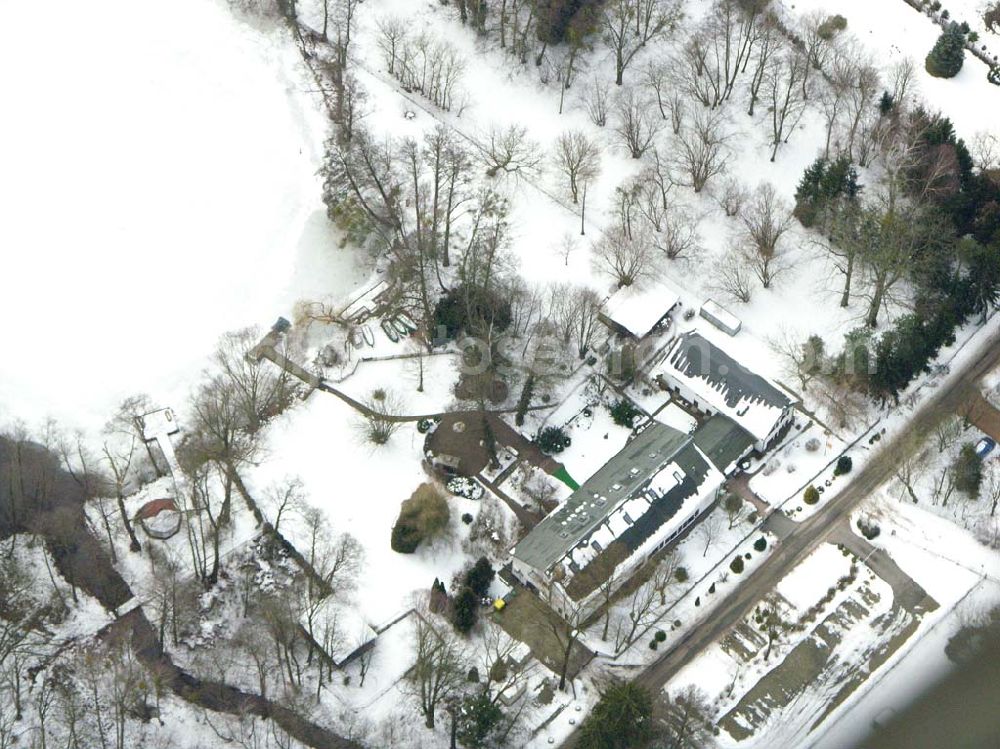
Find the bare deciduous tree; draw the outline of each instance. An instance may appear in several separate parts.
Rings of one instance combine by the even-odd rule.
[[[603,39],[615,57],[616,85],[622,85],[624,73],[637,53],[651,42],[669,32],[681,17],[681,3],[677,0],[609,0],[605,5],[602,19]]]
[[[634,231],[631,239],[621,227],[612,227],[605,232],[594,247],[594,263],[597,270],[610,276],[619,287],[630,286],[646,278],[654,272],[654,248],[647,231]]]
[[[512,124],[504,128],[494,125],[489,129],[478,148],[488,176],[494,177],[501,173],[514,176],[531,176],[537,173],[543,159],[541,150],[535,142],[529,138],[526,127]]]
[[[807,64],[804,56],[798,48],[792,47],[772,58],[769,63],[764,86],[766,99],[770,111],[772,147],[771,162],[775,161],[779,146],[787,141],[804,114],[806,106],[806,97],[803,92],[806,87],[804,83]]]
[[[753,273],[747,261],[745,254],[737,247],[732,247],[714,264],[712,274],[712,283],[713,287],[736,301],[747,303],[751,300],[753,288]]]
[[[667,60],[657,60],[649,62],[643,72],[645,85],[653,94],[662,119],[668,121],[672,131],[675,135],[679,133],[684,120],[685,104],[681,91],[674,85],[673,74],[673,67]]]
[[[791,208],[777,194],[772,183],[760,183],[741,212],[740,217],[745,236],[752,249],[749,255],[753,269],[764,287],[768,289],[778,273],[786,267],[778,251],[781,238],[792,225],[792,217]]]
[[[432,623],[426,615],[417,615],[414,632],[414,651],[415,663],[409,674],[409,680],[417,698],[427,727],[433,729],[435,725],[435,715],[438,707],[456,693],[464,679],[464,653],[449,629]]]
[[[611,100],[610,86],[600,79],[595,77],[591,82],[584,95],[584,105],[593,124],[599,127],[604,127],[607,123]]]
[[[382,51],[384,63],[389,74],[396,76],[396,65],[408,34],[408,26],[406,20],[399,16],[391,15],[378,18],[376,24],[379,33],[377,41],[378,47]]]
[[[566,178],[573,203],[577,203],[580,187],[595,179],[600,170],[601,150],[598,144],[580,130],[570,130],[561,134],[557,140],[554,160],[558,168]]]
[[[707,552],[718,538],[722,530],[722,521],[718,513],[713,512],[704,516],[698,523],[696,532],[703,545],[703,557],[707,556]]]
[[[717,197],[717,201],[727,217],[735,217],[740,214],[749,194],[743,183],[735,176],[727,177],[719,191]]]
[[[718,110],[697,110],[682,129],[675,141],[675,163],[686,184],[694,189],[696,193],[701,191],[709,180],[725,171],[729,156],[727,142],[728,138],[723,129],[724,115]]]
[[[364,408],[362,413],[363,419],[360,423],[360,428],[365,439],[375,446],[386,444],[399,427],[401,423],[398,418],[403,413],[403,401],[393,392],[380,388],[373,391],[363,404]]]
[[[661,127],[661,121],[651,116],[649,103],[636,96],[634,91],[630,88],[622,90],[616,99],[615,105],[616,119],[615,130],[623,144],[633,159],[640,159],[651,146]]]

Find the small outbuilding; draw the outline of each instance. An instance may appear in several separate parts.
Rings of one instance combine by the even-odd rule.
[[[618,289],[606,300],[600,315],[601,321],[612,330],[619,334],[638,339],[644,338],[663,324],[673,310],[679,306],[680,300],[679,294],[662,281],[653,285],[638,287],[631,286]]]
[[[715,327],[731,336],[735,336],[740,332],[742,325],[741,320],[713,300],[706,300],[700,310],[700,316],[709,322]]]

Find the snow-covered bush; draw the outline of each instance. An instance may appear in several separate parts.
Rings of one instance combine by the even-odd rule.
[[[562,452],[570,443],[570,439],[562,428],[549,426],[543,429],[536,438],[536,442],[543,452],[550,454]]]
[[[449,480],[446,485],[447,490],[453,495],[472,500],[478,500],[482,498],[484,491],[483,487],[475,480],[467,477],[457,476]]]
[[[630,399],[626,398],[622,398],[611,405],[609,409],[614,423],[624,427],[632,428],[636,416],[640,415],[640,411]]]
[[[857,525],[859,530],[864,537],[869,540],[872,540],[879,536],[881,531],[879,526],[870,520],[863,518],[859,518],[857,521]]]

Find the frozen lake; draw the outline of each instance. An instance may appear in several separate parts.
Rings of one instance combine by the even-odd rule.
[[[213,0],[176,0],[168,4],[117,0],[92,5],[59,0],[41,6],[0,0],[0,84],[5,112],[0,126],[0,317],[6,326],[0,359],[0,425],[22,418],[33,427],[51,415],[68,427],[98,428],[123,396],[146,391],[161,403],[179,404],[222,331],[251,324],[268,325],[301,297],[345,293],[367,275],[348,251],[340,250],[323,212],[317,171],[325,134],[324,119],[307,93],[294,47],[276,34],[264,34],[234,20],[224,3]]]

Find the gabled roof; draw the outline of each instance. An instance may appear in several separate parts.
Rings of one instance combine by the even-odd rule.
[[[661,375],[678,382],[694,393],[698,399],[713,410],[729,417],[757,440],[762,440],[769,436],[785,411],[793,402],[789,395],[769,380],[747,369],[728,354],[695,331],[691,331],[678,337],[667,356]]]
[[[555,511],[546,517],[520,541],[514,550],[514,557],[537,569],[547,570],[587,537],[657,473],[690,440],[689,436],[658,422],[650,422],[648,426],[636,436],[577,490]]]
[[[642,287],[629,286],[618,289],[606,300],[603,314],[609,320],[638,338],[646,336],[680,300],[678,293],[662,282]]]
[[[724,482],[724,477],[710,462],[691,440],[681,447],[663,471],[670,473],[675,479],[662,494],[658,485],[658,474],[651,479],[649,486],[609,517],[605,525],[597,529],[586,539],[587,544],[572,552],[569,572],[573,576],[565,586],[568,596],[578,601],[592,593],[613,574],[618,565],[630,557],[653,537],[663,538],[682,526],[702,498],[714,492]]]

